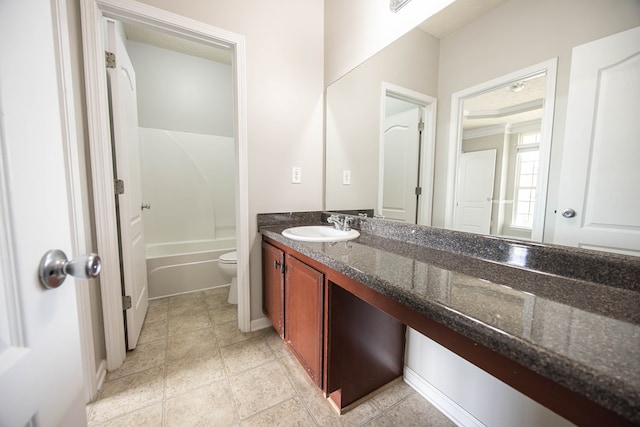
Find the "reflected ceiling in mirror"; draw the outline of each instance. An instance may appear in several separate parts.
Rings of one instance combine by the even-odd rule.
[[[502,125],[522,123],[541,119],[546,87],[546,79],[544,74],[527,78],[500,88],[475,96],[464,101],[462,126],[464,131],[495,125]]]

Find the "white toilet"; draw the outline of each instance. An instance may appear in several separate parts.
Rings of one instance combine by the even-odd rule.
[[[238,304],[237,293],[237,251],[232,252],[226,253],[219,257],[218,262],[220,268],[222,272],[228,276],[231,280],[231,284],[228,297],[228,304]]]

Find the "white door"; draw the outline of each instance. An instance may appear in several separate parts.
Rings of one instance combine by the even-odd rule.
[[[385,121],[384,144],[382,215],[387,219],[416,224],[417,198],[415,191],[418,184],[419,152],[419,133],[418,128],[420,117],[419,109],[415,108],[389,117]]]
[[[460,153],[458,170],[454,224],[456,230],[485,234],[490,234],[493,195],[495,175],[496,149]]]
[[[148,294],[144,236],[143,231],[142,202],[140,167],[140,152],[135,73],[125,47],[125,36],[122,24],[117,21],[107,20],[107,42],[108,50],[115,54],[116,62],[115,68],[108,68],[109,87],[112,107],[111,111],[116,164],[115,176],[124,182],[124,194],[118,196],[118,203],[121,255],[125,292],[131,299],[132,307],[126,311],[127,348],[130,350],[136,347],[148,306]]]
[[[71,252],[70,207],[67,190],[66,155],[57,64],[57,42],[67,40],[55,37],[58,27],[53,26],[55,14],[51,6],[65,7],[54,0],[25,1],[0,1],[0,181],[0,426],[38,425],[43,426],[80,426],[86,424],[75,280],[70,277],[56,290],[45,290],[37,278],[38,265],[44,253],[50,249],[61,249],[71,258]]]
[[[559,244],[640,256],[640,93],[640,27],[573,48],[560,187],[554,241]],[[576,214],[572,217],[563,217],[562,212],[571,208]]]

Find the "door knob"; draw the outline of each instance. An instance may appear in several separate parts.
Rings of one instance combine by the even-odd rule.
[[[149,210],[151,209],[151,205],[148,203],[141,203],[141,210],[147,209]]]
[[[99,256],[93,253],[75,258],[69,261],[63,251],[55,249],[46,252],[41,260],[39,268],[39,275],[40,281],[45,288],[50,289],[54,289],[60,286],[68,275],[78,278],[88,279],[97,277],[100,273],[101,269],[101,261]]]
[[[562,216],[566,218],[571,218],[575,216],[576,215],[576,211],[575,210],[571,208],[566,208],[568,209],[564,209],[561,213]]]

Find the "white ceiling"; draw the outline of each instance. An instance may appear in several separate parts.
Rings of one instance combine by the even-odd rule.
[[[438,38],[442,38],[452,33],[482,15],[490,11],[507,2],[509,0],[456,0],[445,8],[422,23],[419,28],[428,33]]]

